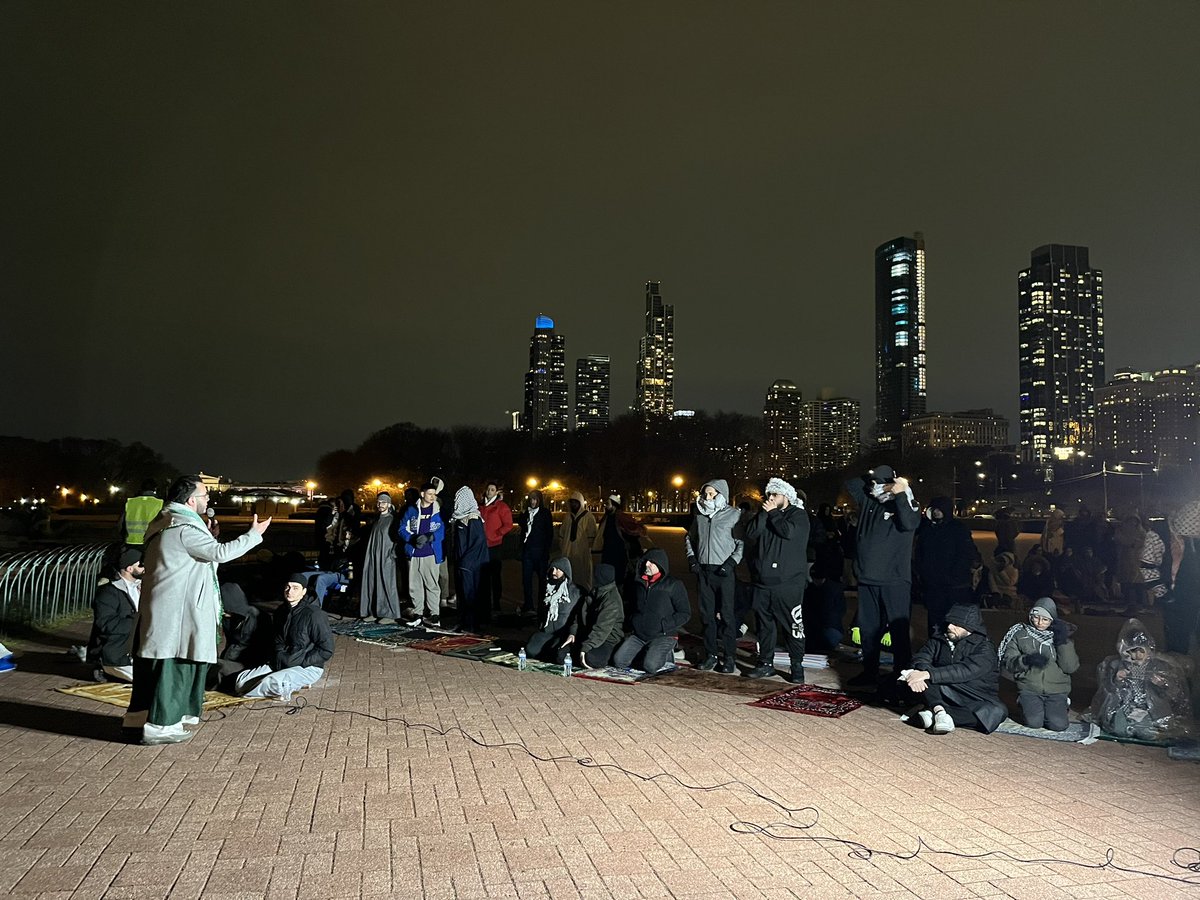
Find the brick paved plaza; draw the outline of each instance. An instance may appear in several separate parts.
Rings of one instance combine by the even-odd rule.
[[[192,742],[148,748],[121,742],[118,709],[52,690],[79,681],[80,668],[63,662],[63,648],[86,634],[86,623],[21,647],[18,670],[0,677],[0,893],[23,898],[424,896],[433,898],[1136,897],[1200,895],[1200,888],[1108,870],[929,854],[913,860],[851,858],[846,844],[771,840],[730,830],[733,822],[787,822],[785,814],[742,788],[695,792],[665,779],[650,782],[569,762],[540,762],[517,749],[479,747],[454,732],[444,737],[401,721],[462,729],[486,743],[521,740],[540,756],[590,757],[648,775],[665,771],[697,786],[739,780],[791,807],[811,805],[821,811],[818,826],[795,835],[856,841],[880,851],[911,852],[920,835],[932,848],[1100,863],[1111,846],[1118,864],[1186,878],[1191,873],[1170,864],[1174,850],[1200,844],[1200,768],[1170,760],[1163,749],[1100,742],[1090,746],[961,731],[935,738],[897,722],[895,711],[866,706],[836,720],[749,707],[743,697],[645,683],[629,686],[527,673],[416,650],[397,651],[339,637],[327,680],[302,694],[309,707],[294,715],[271,703],[208,713]],[[810,675],[817,683],[838,684],[828,669]]]

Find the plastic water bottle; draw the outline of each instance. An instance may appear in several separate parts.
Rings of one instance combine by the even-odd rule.
[[[517,664],[518,671],[525,671],[527,668],[527,656],[525,647],[522,646],[519,651],[518,656],[518,666]]]
[[[572,677],[573,671],[573,663],[572,658],[569,654],[564,658],[563,669],[563,677],[569,678]]]

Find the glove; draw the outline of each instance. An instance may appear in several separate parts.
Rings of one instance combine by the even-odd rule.
[[[730,573],[726,565],[727,564],[721,564],[716,568],[715,573],[718,577],[724,578]]]
[[[1049,661],[1049,658],[1039,653],[1031,653],[1023,656],[1022,661],[1029,669],[1041,669],[1046,667]]]
[[[1063,620],[1053,620],[1049,628],[1053,636],[1053,644],[1056,646],[1061,646],[1070,640],[1070,627],[1068,623]]]
[[[413,546],[418,549],[425,547],[431,540],[430,535],[423,533],[414,536],[412,540]]]
[[[692,573],[698,575],[700,572],[700,566],[698,562],[695,557],[689,557],[689,568]]]

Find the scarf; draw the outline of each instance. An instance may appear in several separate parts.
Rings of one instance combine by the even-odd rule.
[[[1003,663],[1006,648],[1021,635],[1029,636],[1035,643],[1038,653],[1049,657],[1050,661],[1055,662],[1057,658],[1056,651],[1053,644],[1053,633],[1048,630],[1043,631],[1028,623],[1020,623],[1011,627],[1002,640],[998,649],[998,659]]]
[[[549,628],[559,619],[559,608],[570,601],[569,590],[570,581],[565,576],[559,585],[552,585],[548,583],[544,599],[547,607],[547,612],[544,627]]]
[[[540,511],[541,507],[528,507],[526,511],[526,522],[524,530],[523,542],[527,542],[532,532],[532,524],[537,515]]]
[[[464,521],[480,515],[478,504],[470,488],[462,485],[455,494],[452,519],[456,521]]]
[[[696,501],[697,510],[702,515],[711,518],[718,512],[728,506],[728,500],[724,495],[718,492],[712,500],[701,498]]]
[[[211,534],[203,517],[197,512],[182,504],[171,502],[165,505],[173,517],[183,521],[175,521],[148,538],[146,542],[157,538],[170,529],[178,527],[194,527],[199,529],[211,538]],[[213,588],[218,597],[217,608],[217,623],[219,629],[223,614],[223,609],[220,599],[220,587],[217,575],[217,562],[207,563],[210,568]],[[201,599],[197,596],[197,606]]]

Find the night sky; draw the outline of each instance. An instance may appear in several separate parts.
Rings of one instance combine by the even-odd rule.
[[[612,355],[614,413],[631,403],[645,280],[659,280],[676,313],[676,405],[758,413],[771,380],[792,378],[809,398],[824,386],[863,401],[865,430],[873,416],[873,248],[921,229],[927,242],[929,409],[993,406],[1016,422],[1016,277],[1037,245],[1082,243],[1105,274],[1108,367],[1154,368],[1200,360],[1195,268],[1200,237],[1199,3],[830,3],[781,2],[69,4],[9,1],[0,8],[1,295],[5,313],[0,433],[40,438],[71,435],[145,441],[180,466],[243,479],[310,475],[317,456],[393,423],[506,425],[505,410],[519,408],[534,315],[551,314],[566,337],[568,368],[589,352]]]

